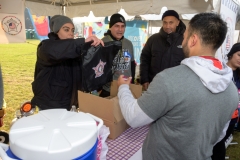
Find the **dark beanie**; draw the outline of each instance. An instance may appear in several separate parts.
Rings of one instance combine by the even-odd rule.
[[[240,43],[235,43],[232,47],[230,51],[227,55],[228,59],[230,57],[235,53],[239,51],[240,51]]]
[[[179,21],[179,15],[176,11],[172,10],[168,10],[164,12],[162,16],[162,20],[165,18],[163,17],[169,16],[173,16],[177,18]]]
[[[71,19],[68,17],[61,15],[57,15],[53,16],[50,20],[50,28],[52,32],[57,33],[58,33],[58,32],[63,25],[67,23],[70,23],[74,25]]]
[[[125,24],[126,26],[126,22],[124,17],[120,14],[116,13],[117,14],[113,14],[110,19],[109,25],[109,29],[110,28],[116,23],[120,22]]]

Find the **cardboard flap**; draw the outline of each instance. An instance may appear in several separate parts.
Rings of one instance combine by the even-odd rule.
[[[142,87],[143,86],[139,85],[130,84],[130,89],[132,93],[135,98],[139,98],[141,96],[142,92]],[[110,93],[111,96],[117,96],[118,91],[118,87],[117,82],[116,80],[113,80],[111,84]]]
[[[124,118],[121,111],[119,104],[118,97],[116,96],[112,98],[111,101],[113,101],[114,104],[113,109],[113,113],[116,121],[118,122],[122,120],[123,118],[124,120]]]
[[[113,101],[112,101],[108,99],[104,98],[94,95],[88,93],[84,93],[80,91],[78,91],[78,96],[79,110],[86,113],[90,113],[102,119],[106,119],[106,120],[114,122],[115,120],[113,112],[114,112]]]

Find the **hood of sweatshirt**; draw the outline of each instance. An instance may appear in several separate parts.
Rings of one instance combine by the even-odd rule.
[[[219,93],[223,91],[228,87],[232,80],[233,72],[232,74],[232,69],[229,67],[224,63],[222,63],[222,69],[220,69],[214,66],[213,60],[197,56],[193,56],[183,60],[181,63],[182,64],[187,66],[197,74],[206,88],[210,90],[213,93]]]

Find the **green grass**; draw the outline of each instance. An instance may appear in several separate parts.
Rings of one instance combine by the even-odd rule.
[[[4,118],[4,125],[1,130],[9,131],[11,123],[15,116],[15,111],[19,108],[20,104],[27,100],[31,99],[33,95],[32,91],[31,86],[33,79],[36,57],[36,52],[37,46],[40,42],[37,40],[28,40],[27,43],[15,44],[0,44],[0,63],[2,67],[4,86],[4,98],[7,104],[6,110],[6,114]],[[238,142],[238,145],[230,145],[227,149],[227,156],[229,156],[231,160],[240,160],[240,132],[235,132],[233,142]]]
[[[233,144],[234,145],[229,145],[227,149],[226,156],[230,157],[229,158],[229,160],[240,160],[240,132],[235,132],[234,131],[233,138],[232,142],[236,142],[238,143],[237,145]]]
[[[40,41],[38,40],[31,40],[26,43],[4,44],[0,44],[0,62],[2,69],[3,78],[4,86],[4,98],[7,104],[6,113],[4,120],[4,126],[0,129],[7,131],[9,131],[11,123],[15,115],[16,108],[19,108],[20,104],[25,101],[31,99],[33,95],[31,87],[31,84],[33,80],[34,71],[36,59],[36,54],[37,46]]]

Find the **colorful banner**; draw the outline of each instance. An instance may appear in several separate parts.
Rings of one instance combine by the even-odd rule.
[[[227,62],[227,56],[226,56],[230,50],[234,42],[234,34],[236,22],[236,18],[238,10],[240,9],[238,5],[234,2],[231,0],[221,0],[220,14],[222,18],[227,24],[228,29],[225,40],[222,45],[217,51],[216,53],[216,57],[223,62]]]
[[[108,30],[108,26],[110,25],[103,23],[105,22],[85,22],[84,32],[84,36],[85,38],[92,35],[96,35],[98,38],[102,38],[104,37],[104,33]]]
[[[21,0],[11,0],[13,1],[5,0],[1,0],[0,3],[0,19],[1,23],[0,32],[0,43],[24,43],[26,40],[25,32],[24,9],[24,2]]]
[[[146,42],[148,37],[147,34],[147,21],[135,20],[133,21],[131,21],[127,22],[127,25],[124,36],[132,42],[134,50],[134,54],[135,60],[139,65],[140,63],[140,56],[143,48]]]
[[[27,38],[32,39],[37,39],[41,40],[48,39],[48,34],[50,31],[49,25],[49,21],[48,16],[41,16],[31,15],[31,13],[30,13],[29,9],[25,9],[28,11],[24,13],[26,14],[25,17],[27,19],[29,19],[32,25],[28,25],[34,28],[31,31],[28,27],[28,30],[26,30],[26,34],[28,35],[28,31],[30,36],[29,38],[27,35]]]

